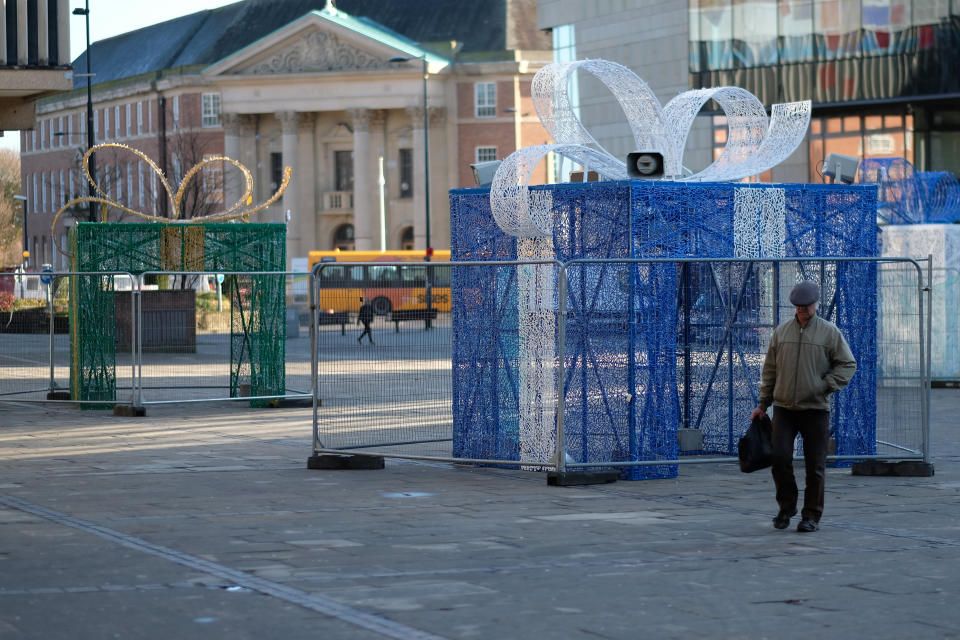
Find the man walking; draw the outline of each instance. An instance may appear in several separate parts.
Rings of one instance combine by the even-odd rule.
[[[358,343],[362,343],[362,338],[366,335],[368,338],[371,345],[375,343],[372,338],[371,325],[374,318],[374,312],[372,306],[361,297],[361,306],[358,313],[358,319],[357,324],[363,324],[364,328],[363,331],[358,338]]]
[[[797,532],[812,532],[818,529],[824,503],[825,466],[829,436],[829,395],[846,387],[856,370],[857,364],[845,339],[834,324],[816,315],[820,289],[815,282],[801,282],[792,289],[789,298],[796,311],[795,317],[777,327],[773,333],[763,367],[757,407],[751,412],[751,420],[761,416],[772,403],[774,410],[772,424],[772,471],[779,511],[773,522],[775,529],[786,529],[797,511],[798,491],[793,469],[794,442],[798,432],[802,437],[806,476],[803,506]]]

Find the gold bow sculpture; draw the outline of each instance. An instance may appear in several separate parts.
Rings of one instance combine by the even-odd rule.
[[[192,222],[221,222],[239,218],[248,223],[250,215],[274,203],[282,196],[289,184],[292,173],[291,167],[285,167],[281,184],[273,195],[267,200],[253,207],[242,209],[243,205],[252,202],[253,180],[251,173],[243,164],[231,158],[220,156],[205,159],[195,165],[182,179],[175,194],[172,189],[163,172],[155,162],[141,151],[123,144],[115,143],[102,143],[87,150],[82,159],[83,169],[87,179],[100,195],[82,197],[71,200],[58,210],[54,217],[50,232],[53,237],[59,217],[69,208],[77,204],[95,202],[102,204],[102,222],[106,221],[108,207],[113,207],[149,221],[158,222],[167,222],[178,218],[183,195],[189,183],[206,165],[217,162],[227,162],[238,168],[244,176],[245,190],[240,199],[224,211],[191,219]],[[89,158],[94,152],[109,148],[116,148],[130,152],[146,162],[160,179],[171,204],[172,218],[168,218],[149,214],[129,208],[110,198],[99,186],[89,171]]]

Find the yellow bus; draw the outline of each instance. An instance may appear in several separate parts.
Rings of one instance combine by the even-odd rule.
[[[328,312],[358,312],[362,297],[370,302],[376,315],[387,315],[394,311],[408,311],[426,308],[426,282],[429,274],[431,285],[431,308],[439,312],[450,312],[450,267],[433,267],[426,259],[426,252],[422,250],[372,251],[310,251],[309,266],[311,273],[317,264],[324,264],[318,273],[319,293],[317,303],[320,310]],[[446,262],[450,259],[450,250],[433,251],[431,261]],[[349,264],[358,262],[403,262],[411,264],[399,265],[365,265]]]

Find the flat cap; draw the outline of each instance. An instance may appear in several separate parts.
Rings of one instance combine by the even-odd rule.
[[[799,306],[806,306],[814,303],[819,300],[819,288],[816,283],[809,281],[804,281],[794,286],[790,293],[789,298],[792,305]]]

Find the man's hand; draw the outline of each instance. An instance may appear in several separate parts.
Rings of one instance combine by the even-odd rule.
[[[751,413],[750,417],[751,421],[756,419],[761,416],[765,414],[766,412],[758,406]]]

